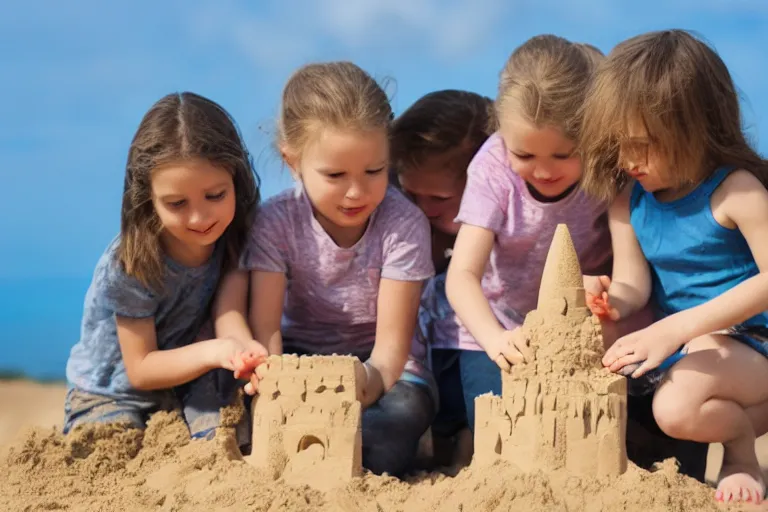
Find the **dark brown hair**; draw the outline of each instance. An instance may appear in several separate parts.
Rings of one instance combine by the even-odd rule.
[[[391,165],[394,172],[398,174],[410,167],[422,164],[430,156],[455,152],[457,165],[451,170],[460,175],[464,175],[471,159],[492,132],[489,121],[492,114],[492,99],[471,92],[458,90],[441,90],[429,93],[419,99],[396,119],[393,124],[391,138]]]
[[[598,70],[585,103],[582,134],[580,143],[584,167],[583,188],[602,199],[612,199],[628,179],[621,170],[621,146],[628,140],[630,123],[644,123],[653,151],[665,158],[675,175],[666,177],[677,187],[698,183],[720,167],[727,165],[748,170],[764,183],[768,183],[768,165],[749,144],[743,133],[738,94],[727,67],[715,51],[702,40],[684,30],[668,30],[643,34],[624,41],[615,47]]]
[[[234,218],[221,237],[226,249],[224,269],[234,267],[245,242],[253,212],[260,199],[257,177],[253,169],[251,159],[234,121],[224,109],[214,102],[191,92],[168,94],[154,104],[142,119],[130,147],[127,162],[121,213],[121,233],[118,251],[118,257],[127,274],[135,277],[146,286],[158,291],[162,289],[164,270],[162,250],[159,241],[162,226],[152,203],[151,180],[153,169],[171,162],[196,158],[204,159],[232,174],[236,202]]]
[[[514,113],[537,127],[552,126],[560,129],[567,138],[574,141],[578,139],[581,123],[580,113],[588,85],[600,61],[604,58],[600,50],[589,44],[575,43],[554,35],[540,35],[531,38],[514,50],[501,73],[496,102],[496,116],[500,122],[506,114]]]
[[[331,127],[342,130],[348,129],[365,131],[380,128],[388,129],[393,118],[390,102],[384,90],[369,74],[353,63],[341,61],[339,62],[313,63],[300,68],[289,78],[283,90],[280,111],[278,119],[277,144],[280,150],[300,154],[310,139],[323,127]]]

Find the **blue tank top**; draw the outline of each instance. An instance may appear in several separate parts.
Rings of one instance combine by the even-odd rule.
[[[650,268],[652,279],[651,301],[657,309],[657,316],[664,317],[702,304],[718,296],[749,278],[758,274],[759,270],[747,242],[739,230],[725,228],[716,221],[712,213],[711,204],[712,194],[733,169],[721,168],[687,195],[677,200],[669,202],[659,202],[653,194],[645,191],[639,183],[635,183],[630,198],[630,221]],[[747,326],[768,326],[768,313],[763,312],[741,324]]]

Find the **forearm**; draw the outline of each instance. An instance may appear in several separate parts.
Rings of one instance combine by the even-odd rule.
[[[268,325],[264,325],[258,320],[257,315],[251,314],[249,320],[249,326],[254,338],[264,345],[270,355],[281,355],[283,352],[283,344],[279,324],[270,326]]]
[[[649,297],[647,293],[630,284],[619,281],[612,281],[608,291],[610,305],[618,311],[619,319],[625,319],[642,310],[648,302]]]
[[[215,339],[197,342],[186,346],[169,350],[154,350],[146,354],[141,360],[134,363],[132,368],[128,373],[129,381],[134,388],[145,391],[168,389],[187,383],[217,367],[214,355],[214,344],[219,341]]]
[[[382,340],[383,343],[378,340],[369,360],[371,368],[369,370],[369,381],[372,373],[376,380],[380,381],[381,388],[377,395],[389,391],[399,379],[403,371],[408,358],[411,340]],[[377,386],[371,386],[375,389]]]
[[[222,281],[213,309],[214,323],[216,336],[220,338],[229,338],[241,340],[252,340],[253,336],[246,318],[248,286],[248,274],[242,271],[232,271]]]
[[[458,269],[452,272],[449,268],[449,273],[446,285],[446,293],[450,304],[461,321],[482,348],[486,348],[492,339],[497,338],[504,330],[491,309],[488,301],[483,293],[479,279],[469,271]]]
[[[717,297],[701,305],[679,313],[675,316],[679,315],[686,333],[686,338],[691,339],[707,334],[729,328],[739,324],[758,314],[768,310],[768,271],[748,279]]]

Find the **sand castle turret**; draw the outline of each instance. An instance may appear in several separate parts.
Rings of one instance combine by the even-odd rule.
[[[251,464],[266,471],[274,479],[281,477],[287,482],[327,489],[362,474],[361,405],[357,398],[360,391],[357,377],[361,363],[355,356],[308,356],[284,355],[269,357],[266,362],[257,368],[260,378],[259,393],[255,396],[251,407],[253,428],[252,441],[252,455],[246,458]]]
[[[626,378],[608,372],[600,363],[604,351],[600,323],[588,312],[580,265],[567,226],[562,224],[557,227],[546,261],[540,287],[537,309],[527,315],[522,328],[536,357],[533,362],[514,366],[510,373],[502,372],[502,396],[482,395],[476,399],[475,456],[473,463],[485,464],[500,458],[508,460],[524,470],[543,469],[564,469],[576,475],[619,475],[627,469],[625,440],[626,420]]]

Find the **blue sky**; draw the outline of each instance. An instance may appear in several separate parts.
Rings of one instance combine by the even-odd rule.
[[[529,36],[551,32],[574,40],[592,43],[606,51],[625,38],[650,30],[675,27],[697,30],[718,49],[748,101],[745,115],[750,133],[763,153],[768,152],[768,75],[763,48],[768,48],[768,2],[764,0],[648,0],[641,2],[606,0],[305,0],[114,2],[83,0],[72,2],[28,0],[0,3],[0,169],[4,193],[0,205],[0,292],[0,338],[3,346],[55,343],[40,339],[33,324],[46,322],[43,312],[55,316],[55,307],[41,311],[39,304],[59,301],[44,280],[65,278],[77,281],[76,294],[60,299],[77,303],[67,305],[61,344],[69,345],[77,339],[78,311],[94,265],[105,245],[117,233],[124,164],[130,140],[145,110],[169,91],[192,90],[221,103],[237,120],[256,161],[266,197],[291,184],[270,146],[281,87],[293,69],[307,61],[351,59],[377,77],[395,79],[389,90],[397,113],[424,93],[441,88],[463,88],[494,96],[498,73],[511,51]]]

